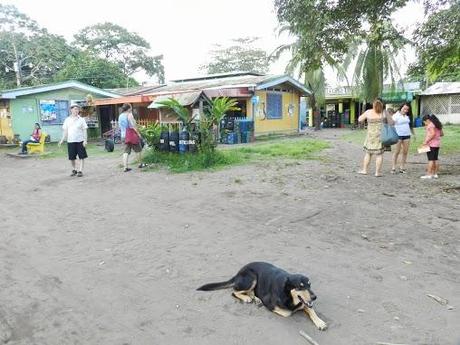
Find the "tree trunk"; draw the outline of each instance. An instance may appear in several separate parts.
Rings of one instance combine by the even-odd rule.
[[[320,130],[321,128],[321,118],[320,111],[316,103],[316,98],[314,94],[313,94],[310,96],[311,106],[313,110],[313,121],[315,126],[315,130]]]
[[[21,63],[14,39],[13,38],[12,43],[15,57],[14,68],[14,69],[16,77],[17,86],[20,87],[21,87]]]

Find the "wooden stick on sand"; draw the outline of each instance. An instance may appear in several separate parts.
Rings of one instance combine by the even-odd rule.
[[[300,335],[304,337],[310,344],[315,345],[320,345],[307,334],[301,330],[300,332],[299,330]]]

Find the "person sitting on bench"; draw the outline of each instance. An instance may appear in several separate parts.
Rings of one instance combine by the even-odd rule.
[[[35,126],[31,136],[29,140],[26,140],[22,142],[22,149],[20,153],[21,154],[27,154],[27,144],[30,143],[39,143],[41,136],[41,128],[39,123],[35,123]]]

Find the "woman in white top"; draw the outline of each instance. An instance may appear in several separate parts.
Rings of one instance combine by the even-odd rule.
[[[398,162],[398,157],[401,152],[401,158],[399,168],[399,173],[406,173],[406,164],[409,147],[410,143],[411,135],[412,134],[415,141],[415,135],[412,124],[412,114],[411,107],[409,103],[404,103],[400,108],[392,117],[395,124],[394,125],[396,131],[399,137],[399,140],[397,144],[395,144],[395,149],[393,154],[392,165],[391,173],[396,173],[396,166]]]

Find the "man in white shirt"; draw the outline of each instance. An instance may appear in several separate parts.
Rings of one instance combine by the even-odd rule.
[[[59,143],[59,147],[62,145],[63,141],[67,139],[68,156],[72,166],[71,176],[75,176],[82,177],[83,175],[84,159],[88,157],[86,150],[87,138],[87,129],[88,127],[85,120],[79,116],[80,106],[76,104],[72,104],[70,110],[70,115],[65,120],[63,126],[63,136]],[[79,169],[76,171],[76,159],[77,155],[79,159]]]

